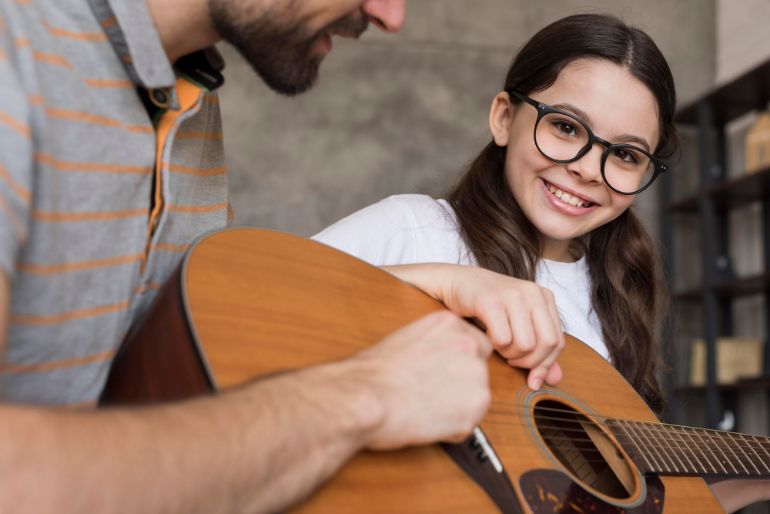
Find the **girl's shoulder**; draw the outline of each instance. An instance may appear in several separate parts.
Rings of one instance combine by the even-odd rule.
[[[370,230],[375,229],[387,231],[412,230],[422,227],[435,226],[443,227],[448,226],[454,227],[455,218],[453,210],[445,200],[438,200],[423,194],[401,194],[388,197],[361,209],[335,223],[318,235],[320,236],[332,228],[348,230]]]
[[[423,194],[404,194],[391,196],[358,211],[332,225],[312,238],[343,250],[374,264],[392,264],[418,262],[444,262],[456,259],[458,242],[458,234],[454,213],[448,203]]]
[[[453,210],[447,201],[443,199],[436,199],[424,194],[401,194],[388,197],[375,205],[381,204],[382,208],[393,213],[395,218],[402,217],[405,223],[417,227],[428,225],[433,225],[437,227],[452,228],[456,227],[456,218]]]

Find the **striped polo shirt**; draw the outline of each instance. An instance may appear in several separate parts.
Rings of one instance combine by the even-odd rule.
[[[201,233],[227,225],[229,209],[220,114],[215,88],[222,84],[220,59],[213,49],[188,56],[170,66],[143,0],[0,0],[0,267],[11,279],[11,302],[2,377],[3,393],[7,401],[67,405],[91,405],[100,393],[111,359],[132,323],[145,310],[190,243]]]

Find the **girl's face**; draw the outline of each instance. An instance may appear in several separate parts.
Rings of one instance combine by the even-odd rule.
[[[507,93],[501,93],[494,99],[490,114],[490,126],[496,144],[507,147],[505,173],[515,199],[527,217],[540,232],[544,241],[544,258],[566,261],[573,260],[569,252],[570,242],[615,219],[632,204],[634,197],[617,193],[605,185],[601,172],[601,160],[605,147],[597,143],[577,161],[564,164],[555,163],[542,155],[535,145],[533,132],[538,110],[528,103],[511,104]],[[657,145],[659,136],[659,121],[656,101],[650,90],[623,67],[606,60],[585,58],[576,60],[564,67],[551,87],[538,92],[520,92],[540,102],[567,111],[585,123],[596,136],[612,143],[626,143],[636,145],[652,153]]]

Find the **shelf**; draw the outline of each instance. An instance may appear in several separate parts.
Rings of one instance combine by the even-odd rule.
[[[751,378],[745,378],[738,381],[736,385],[743,389],[750,388],[763,388],[770,389],[770,374],[760,376]]]
[[[770,60],[746,73],[736,80],[718,87],[699,99],[683,106],[677,114],[676,121],[680,123],[697,124],[698,105],[702,102],[709,104],[713,109],[714,121],[717,125],[722,125],[752,110],[765,109],[770,98]]]
[[[694,213],[697,212],[698,206],[698,200],[704,195],[701,193],[693,193],[680,198],[668,204],[667,209],[674,212]]]
[[[766,196],[770,194],[770,167],[758,171],[744,174],[738,177],[716,183],[708,187],[702,192],[690,194],[670,203],[667,208],[672,211],[685,212],[697,212],[699,199],[705,196],[711,197],[715,203],[716,208],[731,208],[744,206],[750,202],[762,200]]]
[[[770,389],[770,375],[762,375],[762,376],[751,378],[741,378],[736,385],[742,389],[751,389],[755,388],[760,389]]]
[[[731,255],[731,246],[738,243],[731,240],[731,210],[746,206],[761,207],[763,211],[761,242],[766,252],[770,246],[770,211],[770,166],[736,177],[713,179],[703,176],[704,172],[725,165],[729,140],[727,129],[728,123],[754,111],[767,110],[770,99],[770,59],[728,83],[722,83],[677,111],[675,123],[691,125],[697,129],[698,157],[700,164],[673,171],[677,173],[693,174],[692,179],[700,179],[696,190],[671,200],[670,196],[672,183],[661,191],[663,209],[661,223],[668,265],[673,275],[680,266],[688,266],[695,252],[702,251],[700,266],[704,272],[697,286],[672,293],[673,300],[703,308],[699,337],[712,342],[722,336],[729,336],[733,331],[734,304],[728,300],[752,295],[765,298],[764,318],[766,327],[770,327],[770,265],[765,261],[762,271],[748,276],[733,277],[717,266],[719,255]],[[675,405],[677,396],[692,399],[696,395],[705,401],[705,421],[708,426],[716,429],[723,415],[722,403],[732,403],[742,391],[770,390],[770,369],[766,360],[762,365],[765,375],[731,384],[711,384],[699,386],[681,384],[670,389]],[[684,230],[698,230],[700,245],[696,248],[684,248],[680,259],[674,253],[678,237]],[[692,219],[676,219],[677,215],[698,216],[698,223],[694,224]],[[685,363],[673,361],[671,367],[682,372]]]
[[[764,273],[717,282],[711,288],[717,296],[727,298],[733,298],[763,293],[770,287],[770,273]],[[705,290],[703,286],[672,293],[672,299],[682,301],[701,301]]]

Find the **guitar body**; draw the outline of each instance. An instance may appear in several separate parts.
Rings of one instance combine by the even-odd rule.
[[[278,232],[254,229],[227,229],[200,240],[188,253],[177,275],[167,284],[145,322],[132,333],[116,359],[101,401],[104,405],[172,400],[226,389],[265,375],[343,358],[379,341],[387,334],[443,306],[414,287],[400,281],[381,270],[324,245]],[[440,444],[387,452],[361,452],[313,496],[291,511],[299,513],[379,513],[618,512],[723,512],[703,480],[697,477],[643,477],[603,427],[604,416],[654,422],[656,418],[619,373],[589,347],[570,337],[559,361],[565,373],[560,386],[533,392],[526,387],[525,374],[493,355],[489,363],[492,405],[480,426],[507,474],[508,490],[489,495],[482,483],[490,459],[482,457],[475,463],[476,450],[460,449],[470,456],[462,469]],[[596,424],[586,429],[598,448],[609,445],[625,490],[619,493],[616,482],[604,486],[602,477],[587,479],[588,475],[607,475],[606,466],[585,476],[571,467],[573,449],[556,449],[543,437],[559,428],[540,425],[536,418],[537,405],[558,412],[574,409],[581,424]],[[472,480],[474,469],[476,463],[482,468]]]

